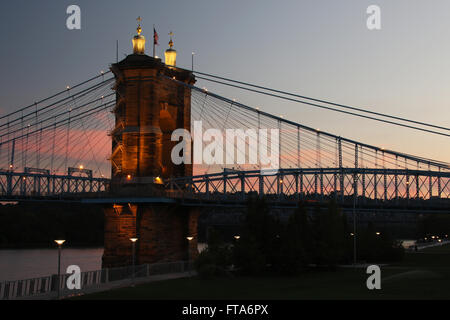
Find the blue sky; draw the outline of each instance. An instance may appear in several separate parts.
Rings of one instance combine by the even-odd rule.
[[[154,23],[160,37],[160,45],[157,49],[157,55],[162,56],[169,40],[168,32],[173,31],[178,66],[191,68],[191,52],[195,51],[195,69],[207,72],[314,97],[362,107],[448,127],[450,118],[450,23],[449,18],[450,2],[446,0],[427,1],[423,0],[354,0],[274,1],[254,0],[126,1],[112,0],[32,1],[16,0],[2,3],[0,33],[1,44],[0,57],[0,113],[4,114],[93,76],[115,61],[115,41],[119,39],[119,58],[131,52],[131,38],[135,33],[137,15],[142,17],[143,34],[150,40]],[[260,106],[264,111],[279,114],[304,124],[360,141],[400,151],[450,162],[449,138],[425,134],[297,104],[288,103],[198,81],[198,85],[253,106]],[[381,7],[382,30],[370,31],[366,28],[366,9],[371,3]],[[67,30],[66,25],[66,7],[75,3],[81,7],[81,30]],[[147,45],[147,52],[151,55],[151,39]]]

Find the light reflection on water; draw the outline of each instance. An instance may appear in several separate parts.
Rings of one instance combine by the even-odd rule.
[[[19,280],[47,276],[53,274],[57,274],[58,256],[58,251],[56,247],[55,249],[8,249],[0,250],[0,282],[10,280]],[[63,248],[61,256],[61,273],[65,273],[66,268],[70,265],[78,265],[82,271],[88,271],[101,269],[101,258],[103,254],[103,248],[85,248],[81,249],[67,248]],[[200,252],[205,248],[205,244],[199,242],[198,247]]]

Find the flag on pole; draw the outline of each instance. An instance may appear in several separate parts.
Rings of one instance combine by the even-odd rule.
[[[154,27],[154,45],[158,45],[158,40],[159,38],[157,33]]]

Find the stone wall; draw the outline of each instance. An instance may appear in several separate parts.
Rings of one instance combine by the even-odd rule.
[[[102,264],[104,268],[128,265],[132,264],[132,243],[129,239],[137,236],[135,264],[177,261],[197,258],[198,253],[197,246],[197,224],[199,213],[197,209],[177,206],[138,204],[139,205],[130,204],[130,205],[110,207],[105,207],[105,248]],[[194,238],[190,241],[186,240],[188,235]]]

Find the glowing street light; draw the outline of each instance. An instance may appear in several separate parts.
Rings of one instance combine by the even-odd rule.
[[[57,298],[59,301],[60,297],[60,268],[61,254],[61,250],[62,244],[66,241],[64,240],[53,240],[57,243],[58,247],[58,269],[57,286]]]
[[[132,286],[134,286],[135,268],[135,244],[138,239],[139,238],[130,238],[130,240],[132,243]]]
[[[188,241],[188,251],[187,249],[188,253],[187,251],[188,255],[188,264],[187,262],[189,274],[190,274],[190,242],[195,238],[192,236],[187,236],[186,238]]]
[[[235,235],[234,238],[235,240],[239,240],[240,239],[240,235]]]

